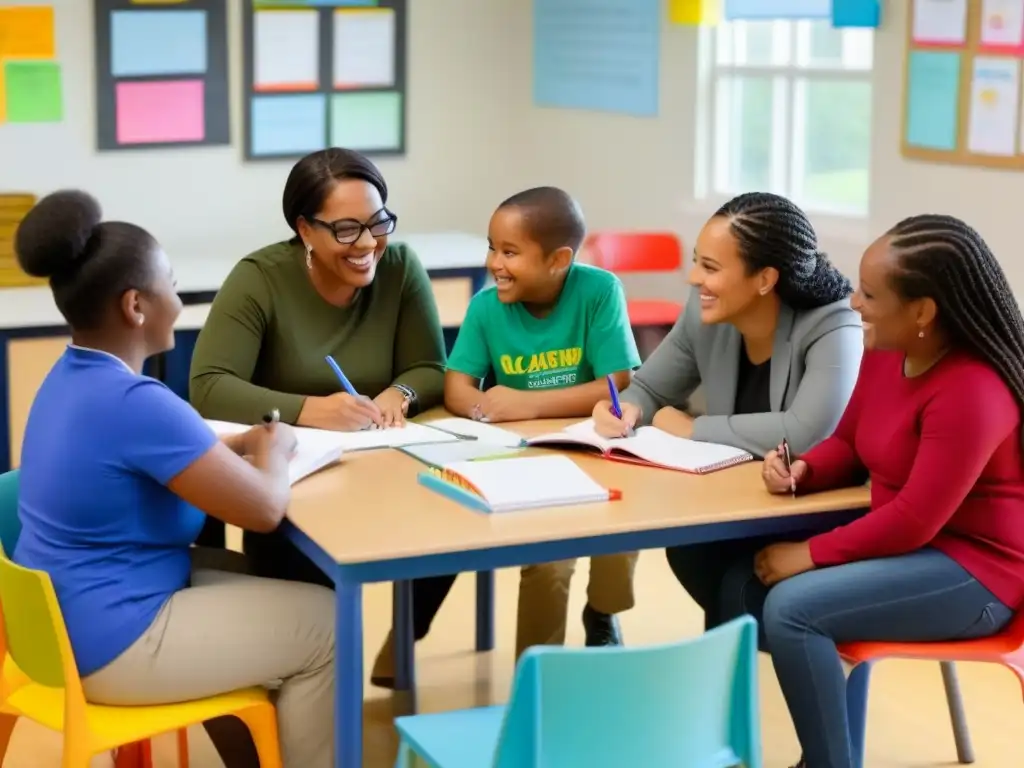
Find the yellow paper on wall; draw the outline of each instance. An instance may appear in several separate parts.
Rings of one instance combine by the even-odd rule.
[[[54,16],[54,9],[49,6],[0,6],[0,58],[31,59],[53,59],[56,54]]]
[[[669,16],[671,23],[682,25],[709,25],[716,24],[720,17],[720,0],[669,0]]]

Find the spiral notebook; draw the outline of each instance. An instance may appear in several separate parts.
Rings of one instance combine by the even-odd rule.
[[[418,479],[421,484],[466,506],[479,511],[496,513],[620,500],[622,493],[602,487],[568,457],[561,454],[530,457],[456,462],[420,473]]]
[[[643,464],[695,474],[705,474],[751,461],[755,458],[746,451],[730,446],[679,438],[654,427],[640,427],[632,437],[609,439],[597,435],[592,419],[569,426],[560,432],[532,437],[526,441],[527,445],[550,447],[554,446],[597,450],[607,459]]]

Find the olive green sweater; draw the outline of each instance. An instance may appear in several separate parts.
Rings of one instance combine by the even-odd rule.
[[[373,398],[395,382],[415,390],[420,411],[442,403],[445,360],[443,335],[430,281],[414,252],[403,244],[388,246],[379,262],[373,284],[359,291],[349,306],[339,308],[328,303],[318,294],[307,276],[302,247],[285,242],[264,248],[242,259],[234,268],[218,293],[198,339],[191,364],[190,400],[203,417],[242,423],[256,423],[273,408],[279,409],[282,421],[296,423],[306,396],[326,396],[342,390],[324,356],[333,355],[357,391]]]

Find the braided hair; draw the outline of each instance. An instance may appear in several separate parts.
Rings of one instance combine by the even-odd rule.
[[[771,266],[780,273],[776,289],[781,300],[795,310],[807,310],[823,306],[850,296],[853,290],[849,280],[831,264],[826,255],[818,249],[817,236],[805,213],[789,199],[771,193],[753,192],[739,195],[723,205],[714,217],[727,217],[741,257],[746,264],[748,275]]]
[[[990,249],[978,232],[959,219],[946,215],[919,215],[902,220],[887,233],[896,264],[891,279],[892,288],[904,301],[930,297],[937,305],[937,322],[952,345],[973,351],[996,370],[1024,409],[1024,320],[1004,272]]]

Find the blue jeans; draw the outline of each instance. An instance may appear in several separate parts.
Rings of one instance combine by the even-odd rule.
[[[1012,618],[1014,613],[952,559],[936,550],[927,548],[903,556],[865,561],[812,571],[787,579],[767,591],[754,576],[752,557],[744,555],[727,568],[720,584],[718,621],[725,621],[746,612],[758,619],[809,768],[853,768],[854,762],[846,707],[845,676],[835,645],[852,641],[939,641],[985,637],[1000,631]],[[688,548],[676,548],[669,561],[685,556]]]

